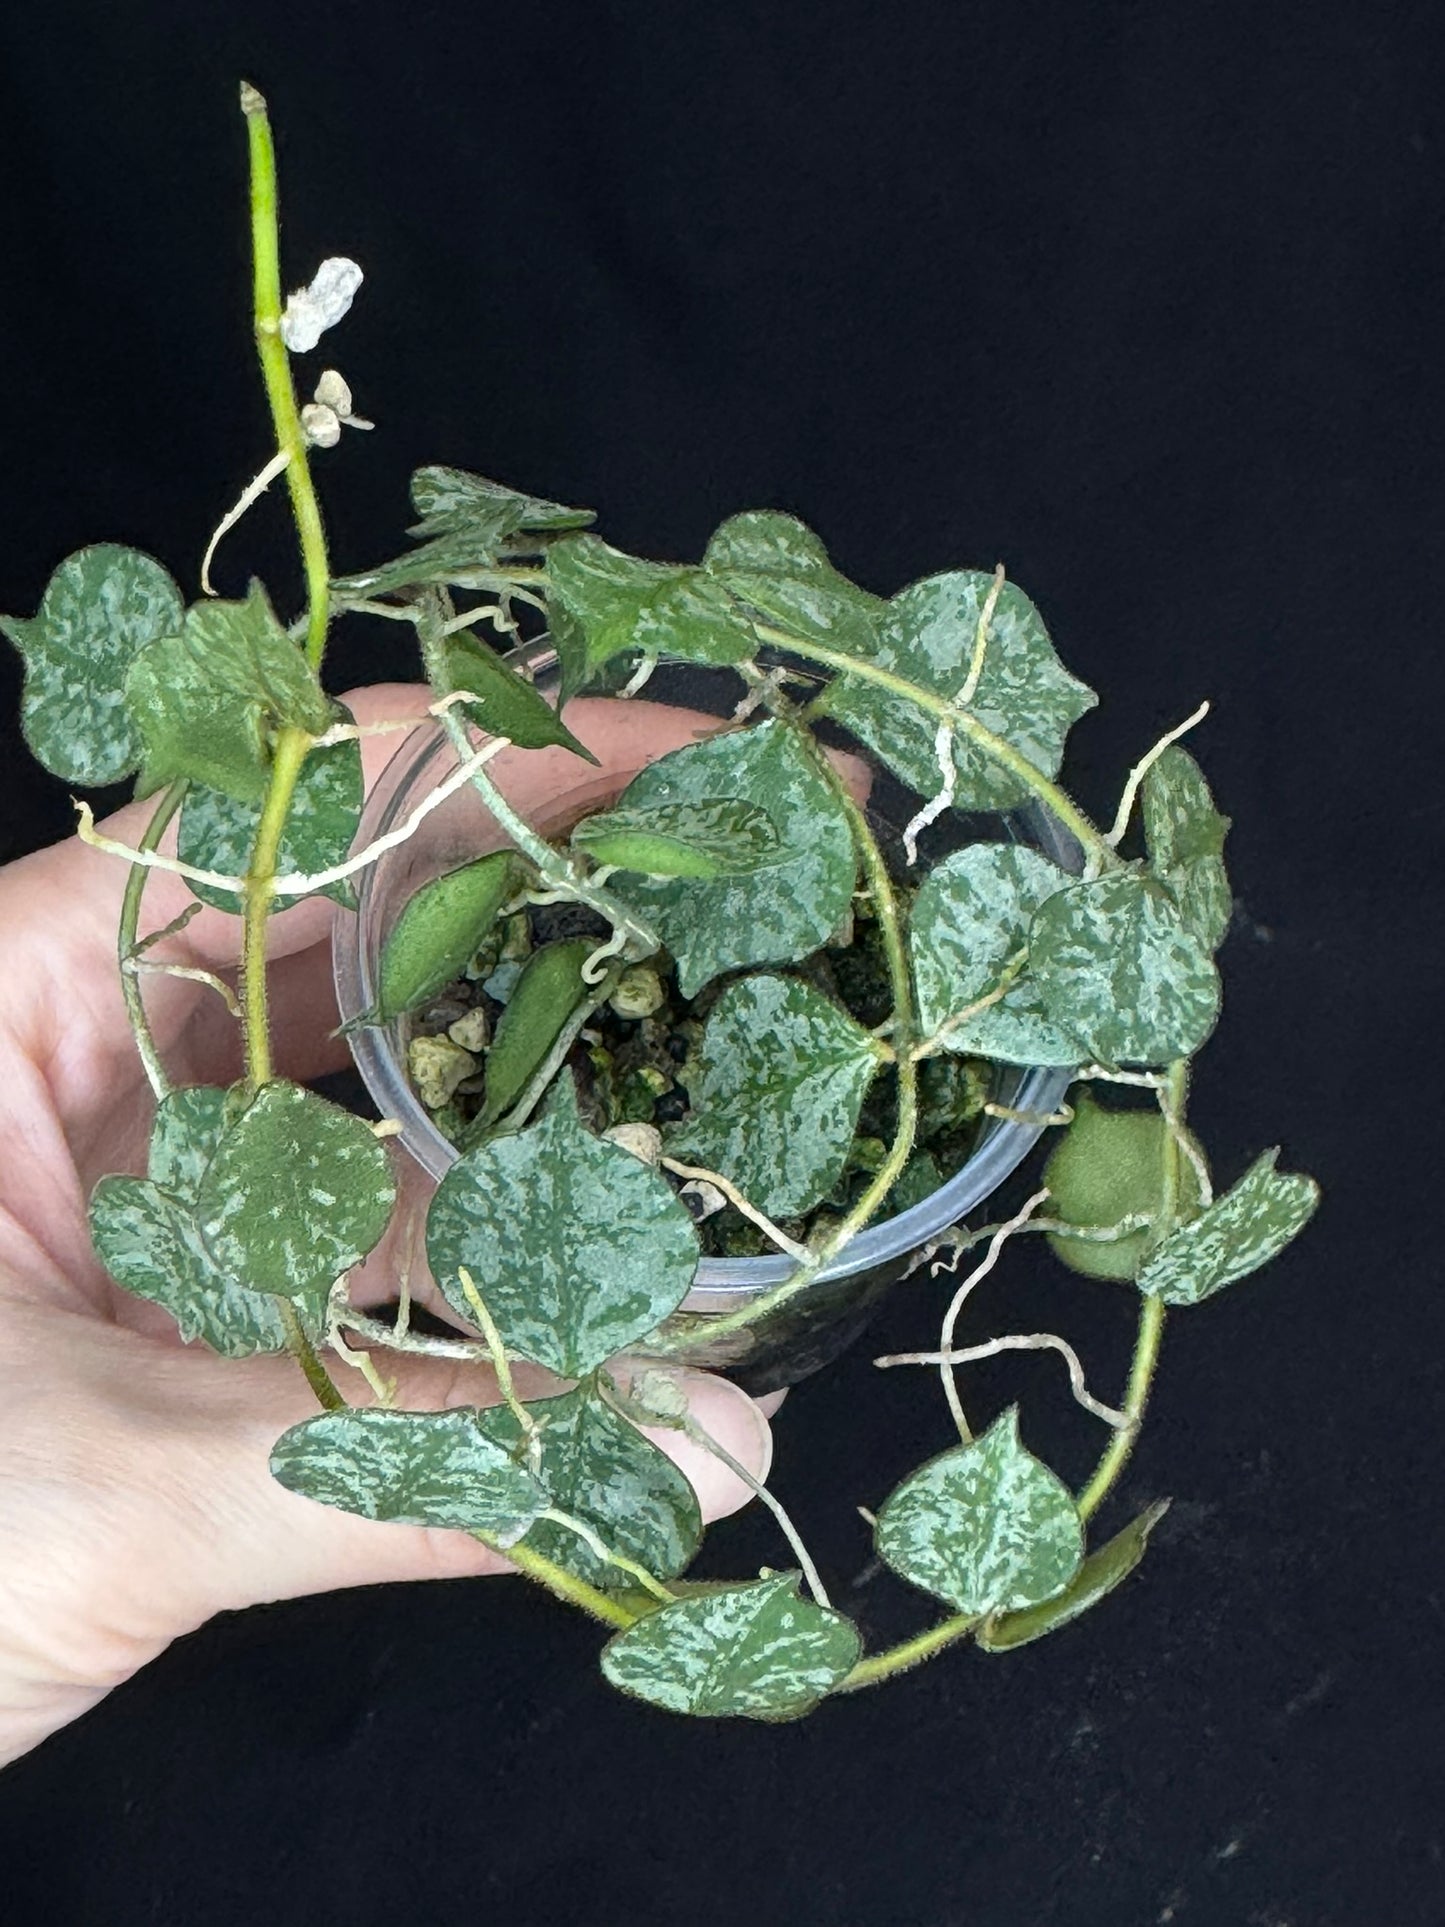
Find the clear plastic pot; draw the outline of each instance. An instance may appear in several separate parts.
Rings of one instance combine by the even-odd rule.
[[[756,1394],[795,1382],[834,1360],[864,1328],[880,1296],[906,1273],[925,1246],[979,1207],[1018,1166],[1040,1135],[1038,1125],[986,1116],[968,1162],[922,1204],[866,1228],[812,1285],[748,1328],[709,1339],[709,1323],[756,1300],[786,1278],[793,1266],[787,1256],[702,1260],[685,1305],[662,1328],[657,1356],[722,1370]],[[381,949],[406,900],[428,880],[506,841],[475,789],[469,784],[428,815],[420,829],[361,874],[358,915],[337,919],[334,952],[336,988],[343,1020],[371,1007]],[[350,1045],[360,1074],[383,1115],[400,1121],[400,1147],[434,1185],[458,1155],[421,1104],[406,1073],[406,1022],[354,1032]],[[428,720],[406,736],[367,799],[357,846],[366,845],[401,825],[425,796],[457,766],[454,751],[441,726]],[[530,812],[535,827],[553,836],[615,795],[642,765],[677,745],[677,727],[659,719],[661,742],[655,750],[646,744],[619,769],[600,770],[563,751],[517,753],[551,756],[562,775],[544,807]],[[639,742],[647,736],[648,709],[701,710],[726,720],[737,700],[738,680],[723,671],[662,671],[627,705]],[[1026,808],[1000,818],[950,817],[941,829],[950,845],[1002,835],[1034,846],[1068,869],[1078,869],[1078,850],[1067,833],[1042,809]],[[1000,1067],[993,1097],[1011,1110],[1046,1116],[1062,1101],[1070,1078],[1061,1070]],[[517,649],[513,657],[547,694],[556,687],[556,656],[545,638]],[[901,792],[888,808],[889,777],[880,774],[868,809],[882,824],[897,823],[916,802]]]

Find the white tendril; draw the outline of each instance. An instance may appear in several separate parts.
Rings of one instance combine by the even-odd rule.
[[[882,1369],[902,1365],[938,1365],[948,1369],[983,1360],[1010,1350],[1054,1350],[1065,1359],[1073,1395],[1084,1408],[1116,1430],[1129,1431],[1135,1423],[1130,1416],[1095,1399],[1087,1390],[1082,1363],[1069,1343],[1055,1334],[1037,1333],[1002,1336],[966,1349],[886,1355],[875,1359],[874,1364]]]
[[[939,1349],[941,1378],[944,1395],[963,1441],[969,1443],[972,1435],[963,1412],[951,1366],[945,1355],[951,1353],[956,1324],[968,1297],[979,1282],[993,1270],[1008,1238],[1021,1227],[1050,1195],[1046,1187],[1029,1198],[1013,1218],[999,1226],[992,1238],[984,1259],[963,1281],[956,1290],[943,1319]]]
[[[1211,706],[1207,699],[1182,723],[1164,735],[1133,768],[1125,786],[1113,826],[1104,839],[1112,848],[1116,848],[1126,833],[1140,786],[1146,774],[1166,748],[1185,735],[1208,715]]]

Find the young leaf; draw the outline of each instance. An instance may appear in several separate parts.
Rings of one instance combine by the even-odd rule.
[[[24,737],[38,760],[55,774],[73,783],[97,786],[117,781],[135,767],[141,749],[125,704],[125,677],[137,653],[148,644],[179,629],[185,611],[182,596],[166,570],[149,556],[121,545],[99,543],[66,557],[51,577],[35,618],[0,618],[0,629],[19,650],[26,666],[21,718]]]
[[[842,804],[782,722],[770,719],[746,731],[709,738],[666,755],[640,772],[619,800],[627,809],[705,801],[726,794],[761,811],[773,820],[786,858],[762,878],[674,879],[621,878],[613,887],[657,929],[677,962],[681,995],[691,997],[719,972],[755,964],[784,964],[800,960],[824,942],[850,907],[856,869],[851,833]]]
[[[483,1413],[469,1407],[424,1413],[372,1407],[325,1413],[292,1427],[279,1438],[269,1460],[272,1474],[285,1488],[318,1502],[373,1520],[478,1532],[503,1548],[519,1540],[550,1501],[545,1488],[482,1429]]]
[[[877,623],[887,606],[886,601],[857,587],[834,568],[820,539],[798,519],[778,511],[760,510],[733,515],[717,529],[706,550],[702,566],[767,623],[804,639],[870,657],[877,646]]]
[[[387,1152],[362,1119],[295,1084],[278,1079],[266,1084],[223,1136],[201,1181],[196,1211],[206,1249],[220,1269],[238,1285],[323,1305],[334,1281],[371,1250],[383,1235],[396,1199],[396,1186]]]
[[[893,1492],[878,1515],[878,1554],[901,1576],[967,1615],[1011,1611],[1040,1603],[1063,1591],[1080,1565],[1083,1529],[1069,1488],[1019,1443],[1016,1408],[1010,1408],[977,1440],[944,1453],[918,1470]]]
[[[1049,1190],[1048,1215],[1074,1226],[1106,1229],[1133,1215],[1157,1218],[1164,1202],[1165,1158],[1170,1129],[1158,1107],[1123,1110],[1107,1109],[1082,1088],[1074,1099],[1075,1114],[1044,1166],[1043,1181]],[[1048,1233],[1048,1242],[1057,1257],[1072,1270],[1087,1276],[1121,1280],[1137,1279],[1150,1250],[1150,1230],[1143,1228],[1108,1241]],[[1199,1181],[1191,1159],[1180,1156],[1177,1208],[1181,1216],[1192,1216],[1199,1206]]]
[[[359,743],[347,741],[312,749],[303,764],[278,850],[277,873],[318,873],[346,861],[355,837],[365,792]],[[240,802],[215,789],[195,785],[188,790],[181,813],[176,852],[180,859],[198,868],[240,875],[247,869],[260,818],[259,806]],[[195,883],[189,886],[200,901],[236,916],[244,907],[238,894]],[[319,892],[348,908],[355,908],[355,893],[345,878]]]
[[[968,709],[1049,778],[1059,771],[1068,729],[1098,698],[1062,667],[1036,608],[1019,589],[1006,583],[996,603],[982,673]],[[879,621],[872,662],[944,698],[956,697],[971,672],[980,615],[994,578],[980,571],[955,571],[922,580],[894,597]],[[942,787],[935,742],[939,720],[911,702],[847,672],[838,673],[823,696],[823,707],[862,739],[917,793],[930,797]],[[1003,810],[1020,804],[1028,793],[1026,783],[962,732],[954,738],[953,757],[957,772],[956,805],[959,809]]]
[[[1174,1232],[1139,1275],[1139,1290],[1175,1306],[1193,1305],[1268,1263],[1296,1237],[1316,1211],[1319,1201],[1319,1186],[1307,1175],[1278,1173],[1274,1167],[1279,1153],[1278,1146],[1263,1153],[1239,1182],[1192,1221]]]
[[[570,1016],[587,992],[581,969],[596,946],[596,940],[584,937],[551,943],[534,952],[524,966],[500,1018],[486,1061],[485,1099],[477,1121],[482,1130],[498,1120],[520,1096],[530,1078],[539,1069]]]
[[[1207,784],[1194,758],[1183,748],[1171,744],[1146,773],[1141,789],[1141,807],[1151,867],[1173,894],[1184,918],[1213,950],[1224,940],[1232,913],[1232,897],[1222,854],[1231,821],[1217,811]]]
[[[334,720],[334,709],[301,651],[280,626],[260,585],[254,583],[245,602],[206,601],[187,610],[181,630],[150,643],[135,657],[126,679],[126,702],[142,744],[143,758],[137,793],[146,794],[181,775],[219,790],[240,802],[258,804],[265,794],[272,730],[290,725],[318,735]]]
[[[571,841],[596,862],[652,876],[714,880],[776,866],[786,856],[776,825],[763,809],[738,799],[718,798],[655,804],[650,807],[622,807],[585,818],[573,831]]]
[[[1208,945],[1185,923],[1170,893],[1155,879],[1137,870],[1121,870],[1056,892],[1037,909],[1029,933],[1029,970],[1048,1020],[1077,1039],[1087,1058],[1109,1065],[1125,1063],[1161,1064],[1196,1052],[1214,1026],[1219,1010],[1219,980]]]
[[[447,689],[442,694],[465,690],[479,699],[462,707],[468,719],[492,736],[504,736],[522,748],[564,747],[595,764],[598,759],[575,737],[546,698],[493,650],[464,631],[448,638],[446,646]]]
[[[702,1042],[700,1076],[691,1089],[692,1115],[669,1133],[669,1154],[720,1172],[771,1217],[790,1217],[811,1209],[841,1178],[865,1094],[881,1063],[878,1042],[843,1010],[810,985],[773,975],[742,979],[725,991],[709,1016]]]
[[[569,1379],[580,1378],[651,1331],[679,1306],[690,1287],[700,1252],[690,1217],[664,1178],[616,1144],[592,1137],[580,1126],[571,1079],[566,1077],[538,1123],[523,1131],[485,1142],[464,1154],[446,1173],[433,1199],[427,1221],[427,1258],[438,1285],[464,1320],[474,1317],[457,1276],[463,1266],[476,1281],[508,1349]]]
[[[503,849],[431,880],[408,899],[384,944],[378,969],[377,1002],[366,1021],[384,1023],[423,1005],[464,969],[515,887],[514,853]]]
[[[547,558],[549,616],[562,667],[562,701],[589,684],[610,659],[632,648],[666,654],[688,662],[733,665],[754,656],[759,645],[750,623],[718,582],[696,567],[652,563],[624,554],[589,533],[563,537],[549,548]]]
[[[413,473],[411,499],[421,519],[408,533],[426,539],[418,549],[381,566],[343,579],[335,585],[344,594],[375,596],[422,584],[466,583],[473,574],[495,570],[506,558],[538,552],[537,535],[584,527],[594,519],[590,511],[569,508],[515,491],[468,472],[444,467],[425,467]]]
[[[675,1464],[634,1426],[610,1408],[589,1383],[563,1395],[531,1402],[527,1410],[538,1423],[541,1452],[539,1476],[551,1496],[551,1504],[591,1526],[605,1544],[664,1580],[684,1571],[694,1555],[702,1536],[701,1515],[693,1488]],[[614,1588],[634,1583],[622,1569],[597,1558],[577,1535],[544,1519],[531,1527],[527,1545],[595,1586]],[[520,1441],[520,1429],[510,1410],[500,1404],[481,1413],[478,1421],[487,1435],[514,1453]]]
[[[976,1633],[977,1644],[986,1651],[999,1652],[1016,1648],[1054,1631],[1081,1615],[1114,1589],[1138,1566],[1144,1554],[1150,1533],[1168,1509],[1168,1499],[1152,1505],[1105,1544],[1087,1556],[1067,1589],[1044,1604],[988,1618]]]
[[[1071,881],[1068,874],[1031,849],[1007,844],[977,844],[946,858],[927,875],[919,888],[908,921],[921,1032],[926,1038],[995,989],[1009,966],[1027,946],[1031,919],[1041,903]],[[1078,1063],[1078,1044],[1049,1022],[1041,1009],[1037,992],[1025,973],[1018,976],[1002,998],[944,1034],[947,1050],[1016,1064],[1070,1066]]]
[[[644,1617],[609,1641],[602,1654],[603,1674],[622,1691],[670,1711],[707,1717],[792,1715],[807,1710],[842,1681],[857,1663],[861,1647],[855,1626],[843,1616],[798,1596],[798,1573],[782,1573],[685,1597]]]

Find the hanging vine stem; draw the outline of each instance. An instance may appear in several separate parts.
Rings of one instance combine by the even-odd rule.
[[[122,992],[128,1018],[145,1074],[157,1101],[167,1097],[171,1088],[145,1010],[138,974],[127,967],[139,953],[138,924],[147,878],[147,867],[134,861],[124,889],[118,932],[118,952]],[[139,850],[152,853],[182,803],[187,787],[186,779],[178,779],[164,792],[140,840]]]

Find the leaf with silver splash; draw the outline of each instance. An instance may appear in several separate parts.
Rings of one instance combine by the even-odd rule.
[[[819,537],[799,520],[779,511],[755,510],[732,516],[715,531],[704,556],[703,567],[768,624],[801,638],[862,655],[871,655],[876,646],[878,623],[887,601],[859,588],[834,568]]]
[[[1124,1581],[1142,1560],[1150,1534],[1167,1511],[1169,1500],[1156,1502],[1102,1546],[1087,1555],[1068,1588],[1047,1602],[1016,1612],[989,1617],[977,1631],[977,1644],[987,1652],[1010,1651],[1052,1632],[1083,1614]]]
[[[714,880],[775,867],[786,855],[777,827],[764,810],[738,799],[721,796],[699,800],[659,803],[647,808],[623,806],[585,818],[572,833],[571,842],[598,863],[651,876]]]
[[[1139,1290],[1176,1307],[1196,1304],[1271,1261],[1301,1232],[1319,1206],[1319,1188],[1312,1178],[1299,1174],[1281,1174],[1274,1168],[1280,1151],[1275,1147],[1260,1155],[1243,1179],[1189,1223],[1174,1231],[1140,1274]]]
[[[1213,950],[1224,940],[1232,914],[1232,896],[1222,854],[1231,820],[1217,811],[1206,781],[1195,759],[1183,748],[1171,744],[1145,773],[1140,799],[1150,865],[1174,896],[1185,919]]]

